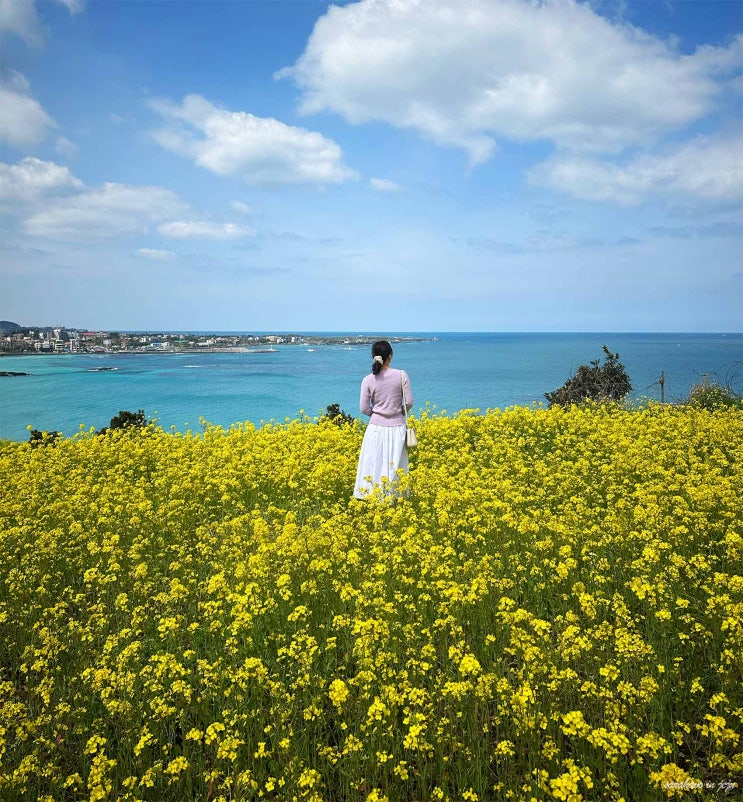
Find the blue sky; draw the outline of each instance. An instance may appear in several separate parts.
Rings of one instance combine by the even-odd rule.
[[[24,324],[156,330],[518,331],[741,331],[743,327],[743,5],[737,0],[545,2],[514,0],[373,0],[333,5],[320,1],[180,0],[3,0],[0,4],[0,317]]]

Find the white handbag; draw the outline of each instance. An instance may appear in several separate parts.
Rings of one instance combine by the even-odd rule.
[[[402,398],[406,421],[406,447],[409,449],[417,446],[418,442],[416,431],[413,427],[408,425],[408,412],[404,384],[404,377],[402,373],[401,374]]]

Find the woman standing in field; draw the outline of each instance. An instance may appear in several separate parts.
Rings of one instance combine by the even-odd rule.
[[[409,378],[405,371],[389,367],[394,352],[387,340],[379,340],[372,345],[373,364],[371,374],[365,376],[361,384],[360,401],[360,412],[370,417],[363,439],[358,466],[354,494],[355,498],[364,498],[385,478],[391,482],[397,481],[397,470],[408,471],[408,455],[406,445],[406,411],[412,408],[414,400]]]

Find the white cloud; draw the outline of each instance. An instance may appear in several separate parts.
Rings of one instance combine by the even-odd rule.
[[[83,190],[83,183],[73,175],[67,167],[51,162],[30,157],[23,159],[17,166],[0,162],[0,201],[23,202],[32,202],[44,197],[50,197]]]
[[[135,255],[149,260],[158,261],[169,261],[176,258],[176,254],[171,251],[159,249],[141,248],[135,252]]]
[[[243,202],[239,201],[232,201],[232,208],[242,214],[246,214],[247,215],[252,214],[252,208],[248,205]]]
[[[14,34],[30,45],[36,46],[41,44],[43,38],[37,13],[35,0],[0,0],[0,33],[7,32]],[[75,14],[82,10],[85,4],[83,0],[57,0],[58,4],[65,6],[70,14]]]
[[[110,183],[94,188],[86,187],[66,166],[30,157],[15,165],[0,163],[0,210],[5,206],[24,215],[23,229],[27,234],[56,240],[79,241],[109,239],[147,231],[149,226],[159,224],[157,230],[161,235],[175,239],[231,240],[255,236],[254,230],[231,223],[180,220],[176,219],[188,211],[188,205],[173,192],[161,187],[144,187]],[[175,254],[166,250],[142,248],[135,252],[140,257],[152,259],[173,259]]]
[[[38,101],[31,97],[27,80],[15,69],[4,67],[0,59],[0,142],[6,142],[15,147],[22,148],[35,145],[42,141],[54,123]],[[31,46],[42,46],[43,36],[37,13],[35,0],[0,0],[0,40],[5,33],[14,34]],[[84,0],[57,0],[58,3],[65,6],[71,15],[79,12],[84,6]]]
[[[34,0],[0,0],[0,32],[8,32],[16,35],[30,45],[38,45],[41,41],[40,27]]]
[[[158,228],[159,233],[164,236],[176,239],[200,239],[223,240],[236,239],[255,235],[255,231],[230,223],[220,224],[201,221],[174,221],[161,224]]]
[[[235,112],[218,108],[201,96],[188,94],[180,105],[165,101],[154,102],[150,105],[165,119],[166,127],[152,133],[155,139],[164,148],[192,159],[198,165],[222,176],[235,175],[250,184],[325,184],[338,183],[354,178],[356,174],[344,165],[341,150],[337,144],[318,133],[287,125],[273,118],[261,118],[245,112]]]
[[[638,204],[658,196],[664,196],[672,201],[694,200],[719,203],[743,203],[743,137],[715,138],[699,137],[657,155],[642,155],[623,165],[579,157],[559,156],[542,163],[531,171],[530,177],[533,182],[591,201],[607,201],[627,206]]]
[[[42,141],[54,123],[37,101],[24,92],[20,92],[9,86],[0,86],[0,142],[4,141],[15,147],[22,147],[35,145]]]
[[[55,149],[58,154],[64,158],[73,159],[77,156],[79,152],[77,147],[74,142],[63,136],[59,136],[55,145]]]
[[[112,183],[107,183],[100,187],[87,189],[72,197],[55,199],[33,212],[24,222],[24,229],[28,234],[58,240],[95,240],[119,237],[146,231],[150,225],[183,213],[188,206],[173,192],[160,187],[135,186]]]
[[[83,10],[86,4],[86,0],[57,0],[58,4],[65,6],[71,15],[77,14]]]
[[[589,5],[565,0],[468,0],[464,3],[441,0],[364,0],[344,6],[332,6],[317,22],[305,50],[294,66],[278,72],[276,77],[291,77],[302,90],[301,112],[335,111],[354,124],[381,119],[397,127],[415,129],[435,142],[465,148],[474,164],[488,159],[499,135],[516,141],[547,140],[576,151],[617,152],[630,145],[648,144],[666,132],[679,129],[713,110],[722,89],[717,80],[743,66],[743,35],[724,48],[705,47],[690,56],[679,53],[672,43],[660,40],[627,25],[615,24],[595,13]]]
[[[373,189],[383,192],[392,192],[399,191],[403,188],[398,184],[388,179],[376,178],[371,178],[369,182]]]

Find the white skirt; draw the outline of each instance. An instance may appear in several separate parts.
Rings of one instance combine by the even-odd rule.
[[[397,470],[402,469],[406,474],[408,469],[408,453],[405,445],[406,437],[406,425],[386,426],[368,424],[365,431],[359,458],[354,494],[355,498],[363,498],[371,493],[385,479],[392,483],[397,480]]]

